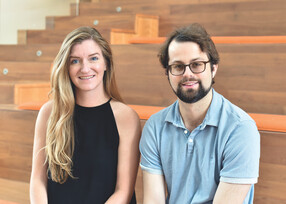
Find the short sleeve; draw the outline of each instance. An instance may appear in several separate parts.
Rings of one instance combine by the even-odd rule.
[[[226,143],[223,155],[222,168],[220,172],[220,181],[229,183],[246,184],[252,184],[257,183],[257,181],[259,170],[260,148],[260,135],[258,131],[254,121],[249,120],[245,120],[237,124],[230,134],[227,143]]]
[[[153,122],[152,123],[151,117],[146,123],[143,129],[139,147],[140,148],[141,158],[140,167],[141,165],[142,170],[146,171],[149,173],[154,174],[158,174],[162,175],[163,174],[158,145],[159,145],[158,140],[158,138],[156,138],[156,134]]]

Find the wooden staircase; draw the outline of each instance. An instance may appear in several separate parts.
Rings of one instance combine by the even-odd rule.
[[[21,186],[23,193],[24,200],[10,199],[11,202],[28,203],[28,197],[27,192],[31,166],[34,125],[39,109],[44,102],[48,100],[50,69],[52,63],[66,34],[77,27],[82,26],[92,26],[98,29],[111,43],[115,63],[117,82],[124,99],[129,104],[164,107],[176,100],[156,56],[161,44],[169,33],[177,27],[194,22],[202,23],[213,37],[221,57],[221,61],[216,80],[215,88],[227,98],[248,112],[286,115],[286,85],[284,81],[286,74],[285,64],[286,54],[285,36],[286,32],[286,5],[284,0],[196,0],[192,1],[182,0],[147,0],[143,1],[135,0],[92,0],[92,2],[83,2],[79,4],[79,16],[76,16],[76,4],[71,4],[71,16],[57,17],[50,16],[46,18],[46,30],[19,30],[18,45],[0,45],[0,67],[3,74],[0,77],[0,152],[0,180],[11,181],[12,185]],[[286,179],[282,176],[286,174],[285,152],[286,142],[285,132],[274,132],[261,130],[262,149],[259,182],[256,186],[255,203],[261,204],[268,203],[286,203],[286,196],[282,189],[286,189]],[[138,203],[142,202],[142,172],[138,171],[137,193]],[[0,199],[9,200],[0,193]],[[141,120],[143,125],[147,118]]]

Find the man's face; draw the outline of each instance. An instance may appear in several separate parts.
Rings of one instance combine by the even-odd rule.
[[[183,75],[175,76],[170,73],[170,69],[168,72],[168,78],[171,86],[173,90],[179,99],[184,102],[189,103],[194,103],[205,97],[209,92],[211,90],[213,78],[215,76],[217,69],[218,65],[213,65],[213,71],[211,71],[211,67],[210,63],[206,63],[206,68],[204,72],[198,74],[194,74],[190,69],[188,65]],[[208,57],[206,53],[202,52],[198,44],[193,42],[180,42],[172,41],[169,46],[169,65],[178,63],[185,64],[189,64],[193,62],[202,61],[206,62],[209,61]]]

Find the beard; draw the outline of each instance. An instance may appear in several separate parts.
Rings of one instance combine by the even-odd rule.
[[[182,85],[185,82],[189,80],[182,80],[178,85],[177,90],[174,90],[175,89],[171,86],[173,90],[177,97],[182,101],[186,103],[194,103],[200,100],[206,96],[208,94],[212,87],[212,82],[210,86],[206,88],[202,86],[202,85],[201,81],[198,81],[199,88],[198,90],[190,89],[189,89],[186,91],[183,90]]]

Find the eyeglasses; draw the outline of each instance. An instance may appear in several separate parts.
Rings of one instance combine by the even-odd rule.
[[[170,71],[171,74],[175,76],[183,75],[185,72],[187,66],[189,67],[192,73],[197,74],[204,72],[206,68],[206,64],[210,62],[211,61],[195,61],[188,64],[186,65],[181,63],[177,63],[170,65],[167,66],[167,67]]]

